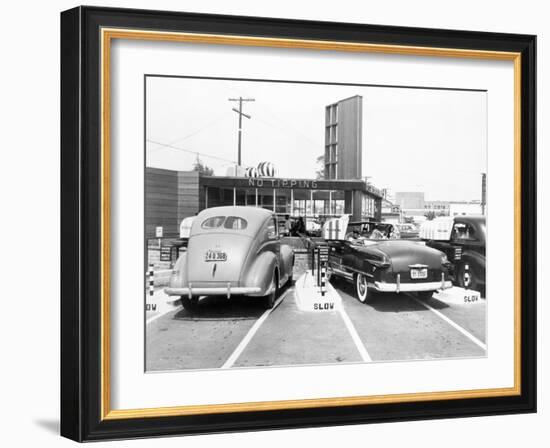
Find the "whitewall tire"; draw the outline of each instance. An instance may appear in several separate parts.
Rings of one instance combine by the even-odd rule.
[[[369,289],[367,285],[367,278],[364,274],[358,273],[355,279],[356,292],[358,300],[362,303],[366,303],[370,298],[370,293]]]

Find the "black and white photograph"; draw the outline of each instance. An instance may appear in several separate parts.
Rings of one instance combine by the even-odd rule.
[[[487,157],[487,90],[399,85],[345,84],[279,80],[194,77],[182,75],[149,74],[144,77],[145,156],[144,239],[145,372],[157,372],[476,358],[487,357],[487,305],[492,285],[486,284]]]

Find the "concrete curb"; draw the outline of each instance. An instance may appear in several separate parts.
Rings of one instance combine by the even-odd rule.
[[[327,290],[327,294],[323,299],[319,293],[319,287],[309,284],[312,280],[308,272],[304,272],[295,283],[295,298],[297,307],[302,311],[311,312],[336,312],[340,310],[342,306],[340,297],[331,286]]]

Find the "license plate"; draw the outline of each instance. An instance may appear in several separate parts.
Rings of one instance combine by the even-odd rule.
[[[223,262],[227,260],[227,255],[225,252],[213,250],[208,250],[205,254],[205,261],[208,262]]]
[[[427,278],[428,274],[428,269],[426,268],[419,268],[417,269],[411,269],[410,274],[411,272],[411,278],[414,279],[423,279]]]

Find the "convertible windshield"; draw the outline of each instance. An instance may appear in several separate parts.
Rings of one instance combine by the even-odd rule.
[[[400,237],[398,229],[391,224],[383,223],[367,223],[360,225],[352,225],[348,227],[348,231],[345,239],[359,243],[366,240],[373,240],[396,239]]]
[[[205,229],[213,229],[222,227],[226,229],[235,230],[243,230],[247,228],[247,222],[244,218],[233,216],[214,216],[216,217],[211,217],[202,222],[201,227]]]

